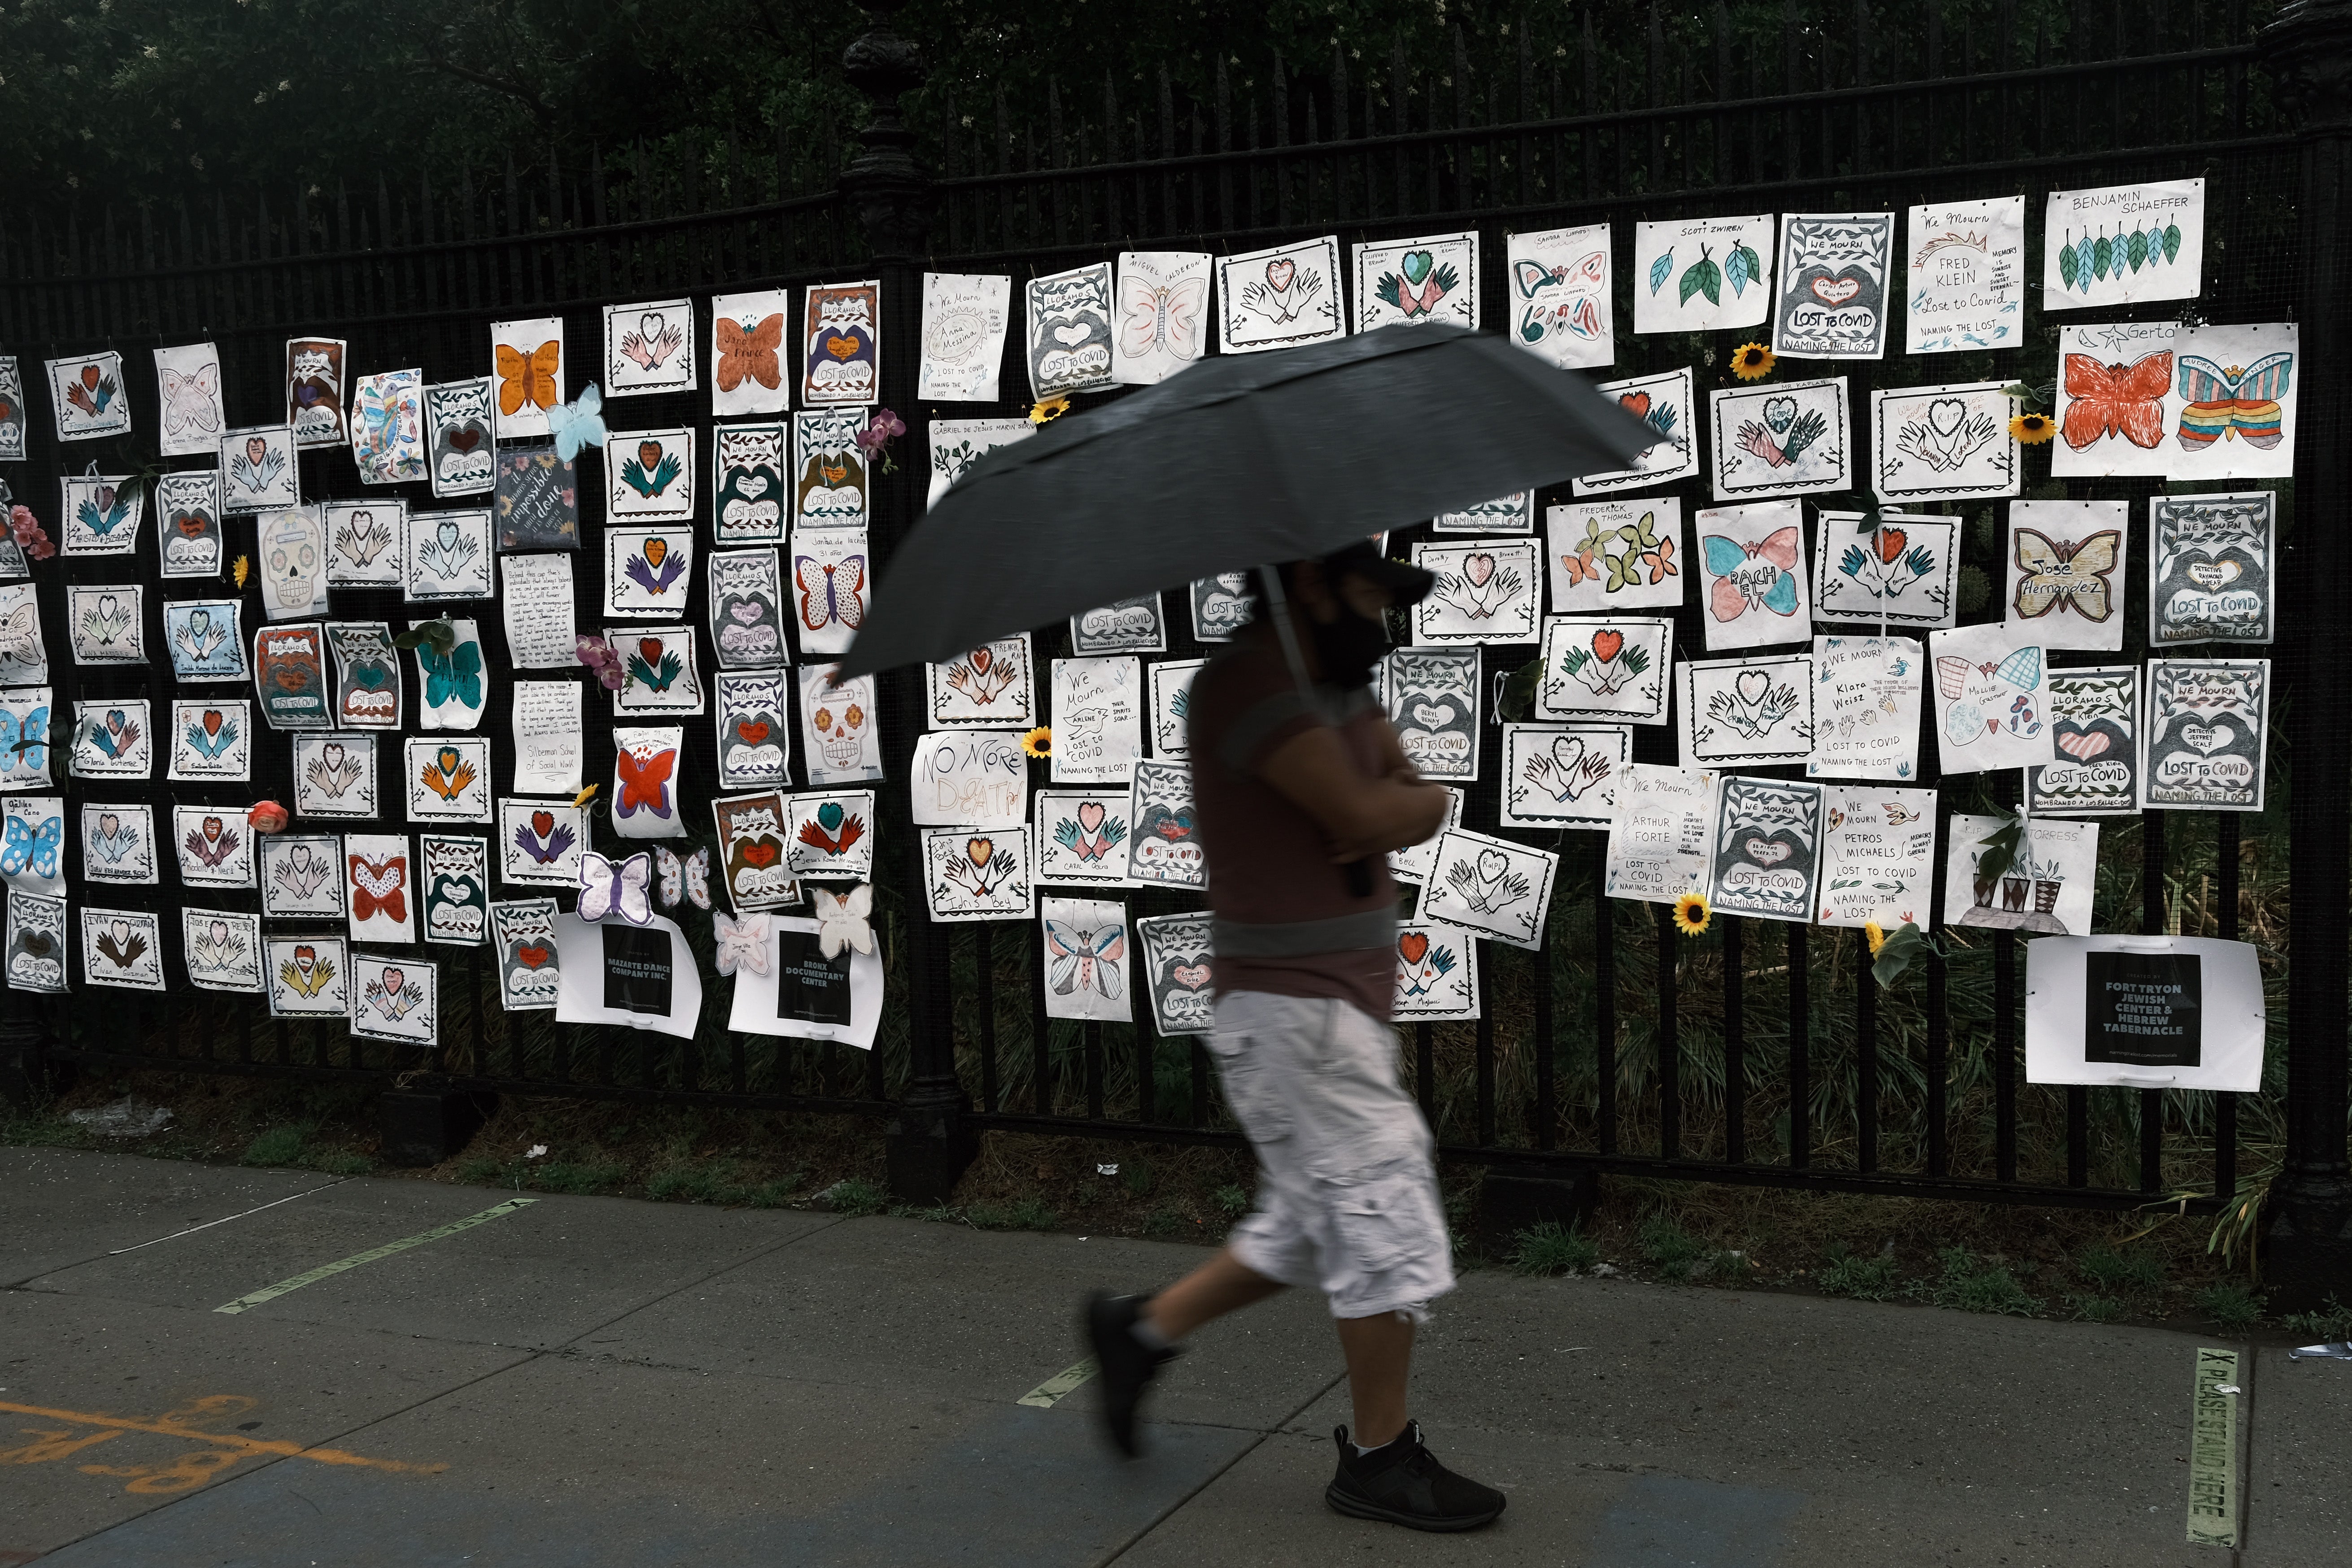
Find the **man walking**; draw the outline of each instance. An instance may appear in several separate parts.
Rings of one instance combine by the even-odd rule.
[[[1188,704],[1195,815],[1208,860],[1217,1005],[1213,1042],[1224,1096],[1259,1160],[1257,1204],[1210,1262],[1150,1298],[1094,1296],[1085,1321],[1100,1369],[1103,1408],[1112,1443],[1132,1457],[1138,1404],[1148,1383],[1193,1328],[1297,1284],[1327,1294],[1348,1367],[1356,1426],[1335,1429],[1339,1467],[1325,1499],[1339,1512],[1432,1531],[1468,1531],[1491,1522],[1506,1506],[1503,1494],[1446,1470],[1426,1448],[1406,1405],[1412,1341],[1429,1302],[1454,1284],[1427,1124],[1399,1082],[1397,1041],[1388,1022],[1394,991],[1396,894],[1383,856],[1430,838],[1445,817],[1445,792],[1421,780],[1366,685],[1389,642],[1382,612],[1424,597],[1433,578],[1362,545],[1279,568],[1280,595],[1262,591],[1257,618],[1194,679]]]

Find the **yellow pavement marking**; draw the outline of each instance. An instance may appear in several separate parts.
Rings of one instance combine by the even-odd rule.
[[[1097,1360],[1090,1357],[1049,1378],[1015,1402],[1021,1405],[1049,1408],[1093,1377],[1098,1370]]]
[[[243,1458],[265,1457],[299,1458],[328,1465],[370,1468],[388,1472],[426,1474],[446,1470],[446,1462],[416,1463],[371,1458],[336,1448],[305,1447],[299,1443],[206,1431],[167,1415],[156,1418],[130,1417],[0,1401],[0,1412],[99,1429],[87,1435],[19,1428],[39,1440],[22,1447],[0,1450],[0,1465],[36,1464],[67,1458],[79,1450],[128,1433],[150,1434],[205,1444],[215,1452],[187,1456],[166,1469],[83,1465],[84,1473],[140,1478],[129,1489],[141,1492],[171,1492],[196,1485]],[[198,1406],[238,1396],[215,1396]]]
[[[538,1200],[520,1196],[504,1202],[491,1208],[420,1234],[400,1239],[320,1267],[242,1297],[215,1309],[217,1313],[236,1314],[324,1279],[436,1239],[451,1236],[517,1210]]]

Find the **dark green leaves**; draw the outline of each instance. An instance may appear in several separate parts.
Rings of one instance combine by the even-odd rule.
[[[1686,306],[1695,293],[1703,293],[1710,304],[1719,305],[1723,275],[1722,268],[1703,250],[1701,258],[1685,270],[1679,284],[1680,303]]]
[[[2003,825],[1979,841],[1982,848],[1977,858],[1973,885],[1979,902],[1987,902],[2000,880],[2015,864],[2021,847],[2024,822],[2020,813],[2003,813]]]
[[[1887,933],[1872,966],[1873,976],[1882,989],[1888,988],[1915,963],[1922,962],[1937,950],[1915,922],[1907,921],[1895,931]]]
[[[394,647],[412,651],[422,646],[429,647],[436,655],[448,657],[454,650],[457,641],[454,626],[450,619],[445,616],[417,624],[407,632],[393,639]]]
[[[1506,721],[1522,721],[1531,716],[1536,695],[1542,675],[1542,659],[1538,658],[1516,669],[1506,680],[1497,700],[1497,710]]]

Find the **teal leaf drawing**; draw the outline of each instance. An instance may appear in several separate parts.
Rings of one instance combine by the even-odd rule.
[[[2162,236],[2162,253],[2165,260],[2168,263],[2177,259],[2182,239],[2181,232],[2177,223],[2168,226]]]
[[[1673,253],[1671,248],[1654,261],[1650,270],[1649,279],[1654,296],[1659,291],[1671,275],[1673,259]]]
[[[2070,240],[2061,250],[2058,262],[2061,279],[2065,288],[2072,289],[2076,282],[2078,268],[2077,248]]]
[[[1744,243],[1736,243],[1723,264],[1724,278],[1732,286],[1736,297],[1743,295],[1746,283],[1760,278],[1761,267],[1760,258],[1753,248]]]
[[[2135,273],[2147,263],[2148,254],[2147,235],[2136,230],[2129,237],[2126,251],[2126,258],[2131,271]]]
[[[2102,236],[2095,241],[2093,247],[2093,274],[2095,279],[2104,279],[2109,275],[2115,258],[2113,240]]]
[[[1703,251],[1702,258],[1685,271],[1679,286],[1680,302],[1685,307],[1695,293],[1704,293],[1710,304],[1719,305],[1722,279],[1722,269]]]

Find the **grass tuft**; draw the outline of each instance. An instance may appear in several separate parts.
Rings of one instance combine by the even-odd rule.
[[[888,1194],[879,1184],[865,1178],[848,1177],[835,1184],[828,1192],[834,1212],[854,1217],[885,1213],[890,1206]]]
[[[2263,1303],[2258,1295],[2243,1284],[2235,1280],[2221,1280],[2209,1285],[2198,1292],[2194,1300],[2195,1309],[2217,1327],[2227,1331],[2241,1331],[2253,1326],[2262,1318]]]
[[[1981,1258],[1966,1247],[1945,1247],[1937,1253],[1942,1274],[1937,1281],[1915,1284],[1914,1293],[1932,1305],[1967,1311],[1997,1315],[2035,1316],[2044,1310],[2044,1301],[2028,1293],[2006,1267]]]
[[[1691,1235],[1667,1215],[1653,1215],[1642,1226],[1637,1238],[1644,1258],[1656,1266],[1663,1279],[1684,1280],[1706,1272],[1717,1251],[1711,1244]]]
[[[1544,1222],[1516,1233],[1507,1260],[1511,1270],[1521,1275],[1549,1277],[1581,1272],[1601,1260],[1597,1245],[1572,1228],[1555,1222]]]
[[[2147,1253],[2126,1253],[2102,1243],[2084,1249],[2074,1260],[2075,1271],[2101,1295],[2120,1296],[2160,1290],[2165,1282],[2164,1268],[2158,1258]]]
[[[285,1166],[300,1163],[303,1150],[315,1128],[309,1123],[290,1123],[271,1128],[252,1139],[240,1157],[240,1164],[262,1166]]]
[[[1895,1258],[1885,1254],[1864,1257],[1843,1253],[1832,1257],[1814,1277],[1814,1283],[1825,1295],[1868,1301],[1886,1301],[1902,1293],[1895,1278],[1897,1267]]]
[[[628,1167],[618,1163],[585,1162],[541,1164],[531,1171],[528,1184],[538,1190],[576,1195],[594,1195],[614,1193],[627,1182]]]
[[[966,1217],[975,1227],[986,1229],[1048,1231],[1056,1227],[1059,1216],[1039,1198],[1031,1195],[1008,1204],[992,1203],[973,1204],[966,1212]]]
[[[2331,1293],[2323,1308],[2314,1311],[2286,1315],[2283,1320],[2284,1325],[2295,1334],[2315,1340],[2336,1341],[2352,1339],[2352,1310]]]
[[[2094,1293],[2069,1292],[2063,1299],[2076,1321],[2095,1323],[2110,1323],[2121,1321],[2128,1314],[2125,1302],[2116,1297]]]

